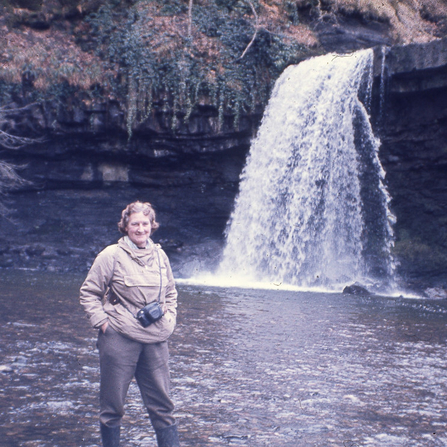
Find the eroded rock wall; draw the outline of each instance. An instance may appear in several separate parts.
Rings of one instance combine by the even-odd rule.
[[[235,130],[230,116],[220,128],[217,122],[217,110],[204,106],[174,133],[169,127],[170,117],[163,113],[155,114],[136,130],[129,141],[122,113],[112,104],[96,104],[93,112],[80,101],[64,107],[49,104],[32,106],[24,111],[14,125],[25,133],[32,129],[45,136],[44,142],[31,145],[21,150],[7,152],[5,160],[24,167],[18,172],[31,183],[9,195],[8,205],[13,212],[9,219],[0,219],[0,267],[29,268],[43,270],[86,270],[99,250],[118,239],[117,223],[122,209],[133,200],[151,201],[156,208],[161,226],[153,238],[167,250],[178,273],[189,274],[204,263],[209,266],[217,261],[223,239],[223,234],[237,191],[239,178],[252,137],[255,133],[261,114],[243,116]]]
[[[231,115],[219,126],[217,110],[204,103],[187,123],[179,125],[174,133],[170,127],[171,117],[160,105],[149,119],[135,129],[132,139],[128,139],[123,112],[116,103],[86,104],[85,98],[72,98],[66,105],[46,103],[29,107],[14,124],[25,133],[45,135],[46,141],[15,152],[3,153],[6,160],[26,166],[19,172],[32,183],[10,195],[11,220],[0,220],[0,267],[18,267],[56,270],[86,270],[99,250],[119,237],[116,227],[120,212],[127,203],[136,199],[152,201],[157,209],[161,226],[153,239],[160,240],[170,255],[177,274],[188,275],[204,265],[208,267],[218,261],[226,222],[230,215],[251,139],[256,133],[263,110],[242,117],[235,129]],[[380,157],[387,174],[386,183],[392,197],[391,208],[397,218],[395,255],[399,265],[398,270],[404,281],[419,289],[432,285],[446,286],[447,213],[447,40],[439,40],[430,44],[376,49],[376,57],[372,115],[376,133],[381,139]]]
[[[386,56],[384,95],[380,103],[380,80],[376,77],[376,107],[374,111],[378,134],[381,139],[380,157],[386,171],[386,182],[392,198],[391,207],[397,219],[394,229],[396,237],[395,256],[399,263],[398,270],[406,282],[418,287],[423,283],[442,285],[447,283],[447,39],[424,45],[411,45],[389,49]]]

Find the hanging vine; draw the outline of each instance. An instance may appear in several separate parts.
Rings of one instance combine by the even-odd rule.
[[[130,137],[135,126],[146,119],[154,109],[170,115],[170,127],[174,131],[189,118],[200,101],[209,101],[218,111],[218,121],[220,129],[224,124],[226,115],[233,115],[233,126],[238,126],[240,113],[249,111],[266,102],[272,84],[286,65],[296,62],[304,53],[304,46],[295,40],[274,34],[261,27],[256,9],[261,6],[254,0],[237,0],[230,2],[211,1],[194,4],[189,0],[187,4],[174,0],[168,3],[160,1],[140,0],[127,9],[126,20],[122,20],[121,2],[107,3],[87,19],[98,38],[97,54],[106,55],[109,63],[119,65],[119,75],[126,87],[126,119],[128,133]]]
[[[0,84],[15,84],[19,90],[24,79],[31,87],[29,99],[37,101],[54,100],[63,104],[74,95],[88,97],[90,102],[117,100],[125,112],[126,128],[130,137],[139,124],[149,118],[151,114],[163,114],[163,121],[172,131],[181,132],[185,122],[203,106],[213,106],[216,111],[216,123],[222,129],[232,125],[237,127],[240,115],[265,104],[274,81],[288,64],[295,63],[305,57],[310,44],[317,42],[307,28],[292,21],[287,0],[106,0],[102,2],[79,0],[72,34],[55,27],[45,32],[38,32],[16,23],[15,28],[7,31],[9,43],[1,59],[3,69],[0,75]],[[9,90],[0,89],[0,105],[12,100]],[[21,12],[14,17],[18,20],[28,20],[31,16]],[[53,14],[49,4],[42,2],[42,11]],[[33,47],[28,48],[26,42],[32,42]],[[0,37],[5,33],[1,28]]]

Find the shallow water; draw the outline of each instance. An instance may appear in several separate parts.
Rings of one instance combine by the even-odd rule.
[[[173,393],[182,446],[390,446],[447,446],[446,374],[447,370],[447,302],[439,301],[285,291],[228,289],[202,286],[179,285],[179,323],[170,343]],[[78,290],[83,278],[79,276],[15,271],[1,271],[0,396],[0,445],[7,447],[98,446],[98,360],[95,346],[96,334],[89,326],[78,303]],[[136,385],[131,385],[123,428],[123,446],[156,446],[155,437],[143,409]]]

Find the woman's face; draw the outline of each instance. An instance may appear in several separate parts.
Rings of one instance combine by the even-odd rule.
[[[132,213],[129,217],[129,221],[126,227],[127,234],[130,240],[139,247],[144,248],[150,236],[151,232],[151,225],[150,221],[149,216],[143,214],[143,212],[136,213]]]

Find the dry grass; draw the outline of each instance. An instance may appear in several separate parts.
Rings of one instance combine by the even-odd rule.
[[[40,13],[55,18],[59,13],[59,26],[43,31],[37,31],[24,25],[7,28],[5,19],[0,19],[0,42],[4,43],[0,49],[0,79],[14,83],[21,83],[24,75],[33,81],[35,88],[44,90],[54,83],[66,82],[86,90],[98,83],[103,85],[110,76],[116,76],[117,69],[106,68],[105,63],[98,56],[82,51],[77,44],[69,22],[60,15],[66,8],[76,8],[80,13],[86,9],[93,10],[100,4],[99,0],[84,0],[56,2],[56,0],[44,0]],[[390,24],[396,43],[426,42],[436,38],[439,22],[447,18],[447,0],[298,0],[294,3],[300,7],[310,6],[324,13],[358,14],[370,19],[384,21]],[[203,64],[212,63],[218,70],[222,63],[222,44],[219,40],[201,33],[193,22],[191,47],[185,44],[188,38],[188,14],[184,13],[173,16],[162,15],[163,2],[141,1],[138,6],[143,22],[142,33],[147,29],[149,38],[142,36],[141,42],[148,47],[159,60],[168,59],[180,50],[200,57]],[[318,46],[318,39],[308,26],[300,23],[292,25],[283,0],[260,0],[256,3],[257,19],[248,6],[252,2],[246,1],[245,17],[249,33],[261,30],[280,37],[288,43],[296,43],[309,48]],[[89,25],[81,20],[75,31],[89,37]],[[31,11],[15,9],[9,11],[13,16],[22,20]],[[194,5],[207,4],[211,0],[194,0]],[[242,9],[229,14],[241,15]],[[210,71],[209,75],[212,79],[217,74]]]
[[[150,48],[153,53],[157,54],[160,60],[171,57],[174,52],[183,46],[183,41],[186,36],[186,16],[165,16],[160,13],[160,5],[149,1],[142,1],[137,5],[137,9],[140,14],[141,34],[142,41]],[[145,37],[145,32],[151,37]],[[154,35],[159,36],[159,38],[154,38]]]
[[[447,18],[447,5],[444,0],[327,0],[325,3],[329,5],[333,12],[342,11],[349,14],[358,13],[368,18],[384,21],[390,23],[395,41],[402,44],[415,43],[424,43],[435,39],[437,28],[437,21]]]
[[[45,90],[52,84],[64,82],[86,89],[97,83],[103,83],[108,76],[115,74],[105,69],[99,58],[82,51],[75,43],[73,37],[61,31],[51,29],[43,31],[37,31],[30,29],[16,29],[12,32],[7,32],[4,27],[0,32],[0,38],[5,44],[0,54],[0,77],[7,82],[16,83],[21,83],[24,76],[32,80],[35,88]]]
[[[148,23],[152,31],[156,31],[160,38],[151,39],[150,44],[153,51],[159,54],[160,58],[167,57],[182,46],[188,37],[188,19],[186,14],[172,17],[163,16],[160,12],[160,5],[150,2],[142,2],[139,8],[141,13],[153,19]],[[258,18],[258,28],[285,38],[289,41],[294,41],[302,45],[310,47],[316,46],[318,42],[313,32],[306,25],[293,25],[289,22],[282,0],[259,1]],[[221,55],[222,45],[218,38],[209,37],[197,30],[193,22],[192,27],[192,43],[194,50],[206,60],[217,60]],[[256,26],[255,19],[252,14],[247,14],[244,18],[252,24],[253,34]]]
[[[284,1],[280,0],[275,0],[265,1],[259,1],[260,9],[258,14],[259,18],[259,26],[270,32],[278,34],[286,38],[291,41],[295,41],[300,44],[309,47],[313,47],[318,45],[318,41],[314,33],[307,26],[299,24],[297,25],[292,25],[289,20],[286,10],[284,7]]]

